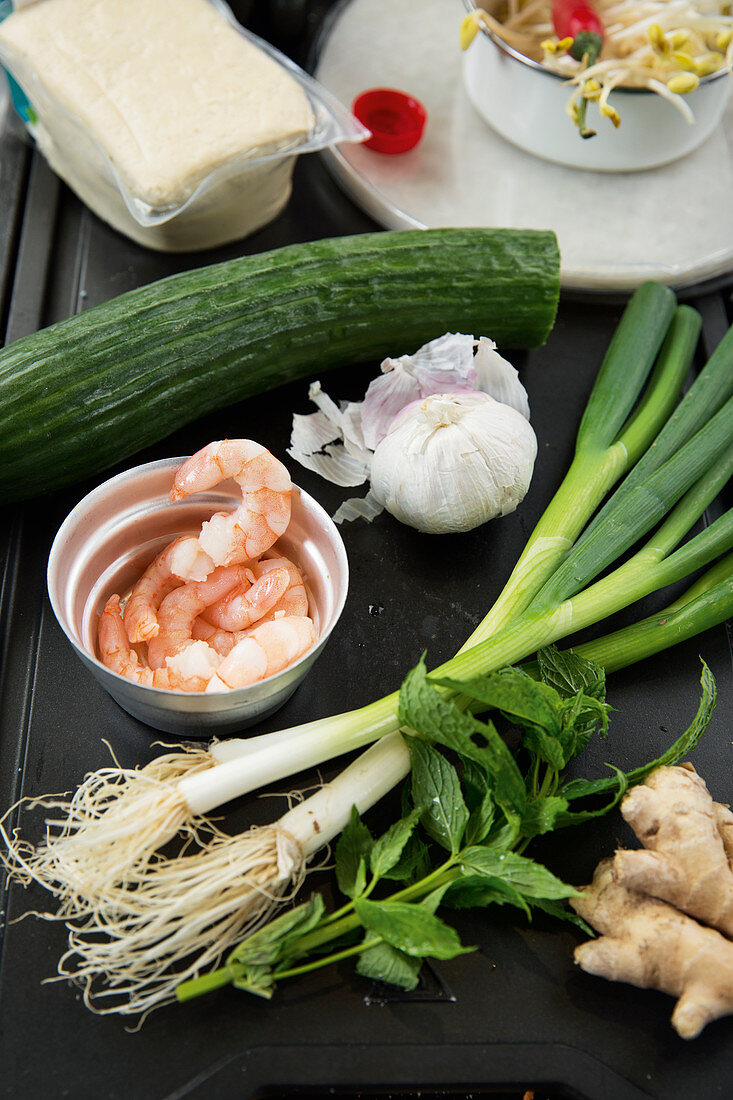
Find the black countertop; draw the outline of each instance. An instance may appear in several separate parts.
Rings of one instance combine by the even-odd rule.
[[[163,1009],[132,1035],[118,1017],[93,1017],[66,983],[40,984],[54,973],[65,939],[62,927],[17,916],[45,899],[14,887],[0,901],[0,1083],[7,1097],[139,1098],[228,1097],[492,1095],[535,1087],[538,1094],[604,1100],[728,1097],[733,1073],[730,1020],[716,1022],[691,1044],[678,1039],[670,1027],[671,998],[588,977],[572,966],[572,951],[580,933],[545,920],[529,925],[498,910],[468,912],[455,919],[464,942],[479,945],[476,953],[425,967],[422,984],[413,994],[373,987],[344,965],[292,982],[266,1004],[229,989],[186,1006]],[[400,526],[388,516],[342,528],[352,571],[347,608],[319,663],[283,710],[255,732],[358,706],[394,688],[424,649],[432,665],[453,654],[493,601],[568,463],[579,416],[623,304],[600,296],[584,300],[563,296],[555,327],[544,349],[512,356],[530,396],[540,451],[535,476],[524,505],[509,517],[463,536],[432,539]],[[113,471],[46,498],[4,510],[0,599],[0,807],[26,796],[72,788],[87,771],[107,764],[106,737],[124,765],[142,763],[153,755],[154,733],[122,712],[80,665],[53,617],[45,590],[45,562],[54,533],[71,506]],[[0,141],[3,201],[0,211],[0,291],[5,341],[179,269],[298,241],[377,228],[337,189],[317,155],[300,159],[288,209],[263,232],[211,255],[169,256],[145,251],[101,223],[62,186],[11,125]],[[719,701],[711,726],[692,758],[717,800],[731,799],[731,650],[724,626],[609,678],[609,699],[615,708],[610,739],[588,751],[583,773],[599,774],[606,759],[626,768],[657,754],[691,721],[699,695],[700,654],[718,679]],[[136,457],[136,461],[190,452],[214,437],[251,434],[280,456],[286,451],[292,411],[308,411],[307,384],[297,382],[204,418]],[[535,853],[565,878],[582,884],[600,858],[630,836],[619,816],[537,843]],[[701,359],[715,346],[733,317],[729,287],[685,292],[704,317]],[[324,380],[334,397],[357,399],[377,367],[343,365]],[[234,827],[279,816],[283,801],[269,798],[238,802],[226,819]],[[298,468],[296,480],[333,512],[344,492]],[[668,602],[657,596],[612,621],[615,627]],[[318,777],[309,773],[292,784],[309,786]],[[391,803],[373,812],[388,819]]]

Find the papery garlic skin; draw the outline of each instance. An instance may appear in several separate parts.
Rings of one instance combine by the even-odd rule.
[[[374,452],[371,470],[371,492],[394,517],[424,533],[453,533],[471,530],[491,519],[514,511],[529,489],[538,446],[533,429],[522,414],[482,392],[431,395],[404,408]]]
[[[381,373],[369,385],[362,403],[362,426],[366,445],[373,450],[388,432],[396,416],[410,403],[435,393],[472,391],[476,388],[476,369],[474,364],[476,340],[470,335],[448,333],[420,347],[417,352],[383,360],[380,366]]]
[[[513,408],[529,421],[530,417],[530,407],[527,393],[520,381],[517,370],[498,353],[496,343],[485,337],[480,337],[476,342],[476,353],[474,359],[474,365],[476,376],[475,389],[487,393],[497,401]]]
[[[437,393],[484,391],[499,401],[512,406],[529,420],[529,406],[527,394],[514,367],[500,356],[492,339],[459,333],[447,333],[419,348],[417,352],[383,360],[380,369],[382,373],[370,383],[361,406],[361,426],[365,445],[373,451],[390,429],[395,417],[411,402]]]

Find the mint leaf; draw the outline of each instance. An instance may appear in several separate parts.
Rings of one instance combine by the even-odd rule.
[[[491,793],[491,778],[487,771],[473,759],[462,757],[462,785],[466,803],[470,811],[481,805],[486,795]]]
[[[396,866],[411,835],[423,811],[423,807],[418,807],[407,816],[394,824],[379,838],[373,844],[369,854],[372,874],[377,877],[382,877]]]
[[[446,882],[432,891],[421,900],[421,906],[431,913],[435,913],[442,902],[443,897],[451,883]]]
[[[365,949],[359,956],[356,967],[358,973],[374,980],[398,986],[407,990],[412,990],[417,986],[422,962],[421,958],[414,958],[385,942],[381,942]]]
[[[538,909],[553,917],[573,924],[579,928],[585,933],[594,938],[597,934],[583,919],[561,902],[544,899],[533,899],[531,903],[533,909]]]
[[[412,795],[416,806],[425,807],[422,811],[420,820],[428,835],[451,853],[458,852],[469,815],[462,796],[459,779],[453,766],[432,746],[414,737],[408,737],[407,741],[410,752],[412,768]]]
[[[519,830],[520,822],[511,821],[492,831],[487,839],[483,842],[484,846],[488,846],[497,851],[506,851],[513,848],[519,836]]]
[[[539,671],[543,682],[552,687],[566,702],[562,715],[563,730],[561,739],[566,747],[564,763],[583,752],[601,721],[601,731],[605,736],[608,726],[608,708],[605,704],[606,692],[604,668],[579,656],[572,651],[561,652],[552,646],[538,652]]]
[[[432,866],[427,846],[417,834],[413,833],[407,842],[399,860],[390,870],[382,872],[382,878],[402,882],[417,881],[430,873]]]
[[[614,774],[597,780],[575,779],[566,784],[562,789],[562,796],[569,802],[613,791],[614,799],[602,809],[597,811],[584,811],[587,819],[607,812],[620,798],[627,791],[629,784],[627,775],[614,765],[605,764]],[[581,821],[582,817],[579,812],[569,816]]]
[[[554,795],[538,797],[529,803],[522,817],[521,824],[521,835],[528,839],[548,832],[555,828],[557,820],[561,813],[567,810],[569,804],[567,798],[561,796]]]
[[[527,793],[522,774],[512,754],[492,722],[482,723],[474,719],[475,732],[480,733],[486,741],[485,746],[475,751],[474,756],[484,766],[491,777],[494,802],[502,809],[508,820],[519,820],[527,802]]]
[[[443,903],[450,908],[459,909],[486,907],[492,904],[510,904],[522,909],[529,918],[531,913],[528,903],[515,888],[499,879],[478,875],[467,874],[451,883],[443,898]]]
[[[312,930],[319,923],[324,911],[324,904],[320,895],[315,894],[308,901],[286,912],[249,936],[236,946],[227,959],[227,966],[268,967],[281,959],[287,951],[294,938],[301,936]]]
[[[581,692],[605,702],[605,671],[602,666],[587,660],[576,654],[572,650],[561,652],[554,645],[540,650],[537,654],[540,674],[542,681],[552,687],[562,698],[568,698]]]
[[[487,837],[493,825],[495,816],[495,808],[491,794],[487,793],[480,804],[473,809],[470,815],[465,832],[464,840],[467,845],[479,844]]]
[[[560,771],[568,761],[586,746],[600,720],[604,733],[608,726],[608,709],[605,705],[605,681],[592,671],[574,669],[572,660],[563,662],[569,680],[560,679],[561,692],[544,682],[534,680],[520,669],[507,668],[476,678],[463,686],[463,691],[486,706],[493,708],[524,727],[523,740],[526,747],[556,771]],[[588,686],[582,686],[576,691],[571,691],[570,670],[581,685],[588,679]],[[448,680],[435,681],[456,691],[460,685]],[[578,657],[578,661],[594,670],[599,667]]]
[[[240,975],[230,983],[237,988],[268,1000],[272,997],[275,987],[275,982],[269,967],[261,966],[242,966]]]
[[[611,708],[603,702],[580,691],[576,696],[569,698],[565,703],[562,717],[564,738],[567,744],[566,762],[584,751],[600,723],[601,735],[605,737],[608,731],[609,720],[608,715]]]
[[[555,876],[544,866],[514,852],[500,852],[481,846],[466,849],[461,855],[461,865],[464,870],[499,879],[509,884],[525,897],[556,899],[575,896],[578,892],[575,888],[564,883]]]
[[[575,811],[561,811],[558,815],[555,822],[555,828],[571,827],[593,819],[605,815],[619,803],[629,787],[626,775],[619,769],[612,765],[605,765],[614,771],[616,778],[611,789],[612,795],[611,799],[595,810]],[[562,790],[565,794],[569,788],[571,793],[567,797],[574,800],[598,794],[598,786],[606,780],[594,781],[577,780],[569,784]]]
[[[522,737],[526,747],[555,770],[561,770],[566,761],[566,748],[562,720],[563,700],[555,690],[544,683],[535,681],[520,669],[508,667],[461,684],[445,678],[434,682],[455,691],[461,690],[473,700],[481,703],[485,709],[500,711],[507,718],[523,727]]]
[[[463,683],[447,680],[435,680],[434,682],[465,694],[484,704],[486,709],[495,709],[526,726],[538,727],[554,737],[558,737],[561,729],[559,707],[561,700],[559,694],[544,683],[535,681],[519,669],[508,667]]]
[[[439,959],[449,959],[472,950],[463,946],[455,930],[420,905],[388,901],[381,903],[361,898],[355,901],[354,906],[356,913],[364,927],[371,933],[379,936],[387,943],[413,957],[431,957]]]
[[[556,737],[550,735],[540,727],[527,726],[522,732],[522,741],[526,748],[555,771],[561,771],[565,764],[568,746]]]
[[[400,690],[399,701],[399,722],[413,729],[429,741],[442,745],[479,764],[491,778],[494,800],[509,817],[519,818],[527,800],[524,780],[513,756],[492,723],[482,723],[469,714],[465,714],[449,701],[429,682],[423,659],[405,678]]]
[[[716,704],[717,688],[715,680],[707,664],[702,660],[701,686],[702,692],[697,712],[690,726],[660,757],[626,773],[611,765],[606,765],[614,770],[614,775],[591,781],[580,779],[571,781],[563,787],[561,794],[570,801],[612,792],[615,796],[611,804],[596,812],[589,811],[565,815],[558,820],[558,826],[575,824],[585,819],[607,812],[620,798],[627,788],[643,781],[648,774],[659,766],[672,766],[688,755],[698,742],[708,726]]]
[[[337,883],[341,892],[350,898],[360,895],[364,891],[366,883],[366,865],[374,842],[370,832],[361,819],[355,806],[353,806],[350,820],[337,842],[335,851]]]
[[[464,843],[469,844],[480,843],[490,832],[496,816],[496,809],[491,791],[491,776],[474,760],[463,757],[462,784],[465,800],[470,813],[469,821],[464,838]]]

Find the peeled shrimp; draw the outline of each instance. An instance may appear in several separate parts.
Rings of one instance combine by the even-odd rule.
[[[207,692],[222,691],[245,686],[281,671],[299,658],[316,642],[316,632],[312,620],[306,616],[291,616],[277,619],[251,629],[245,637],[235,645],[228,655],[222,659],[215,674],[211,678],[206,688]]]
[[[260,625],[286,616],[304,616],[308,614],[309,601],[302,575],[293,562],[274,551],[269,551],[273,556],[264,558],[250,564],[254,577],[259,578],[287,568],[289,579],[288,587],[272,608],[258,619],[256,625]],[[194,639],[204,640],[222,656],[226,656],[236,644],[251,633],[252,627],[232,629],[224,625],[214,625],[217,610],[228,605],[230,597],[225,597],[223,601],[205,610],[193,624],[192,635]]]
[[[238,642],[246,636],[246,632],[232,632],[218,628],[208,623],[203,614],[194,621],[192,629],[192,639],[201,640],[205,642],[221,656],[226,656]]]
[[[204,580],[213,568],[213,562],[201,549],[195,536],[179,538],[170,543],[148,567],[133,587],[125,607],[123,619],[128,638],[133,643],[147,642],[159,633],[157,611],[163,599],[171,592],[182,584],[182,575],[195,581]]]
[[[198,537],[201,548],[217,566],[234,564],[256,558],[266,551],[287,528],[290,518],[292,484],[286,467],[261,445],[245,438],[211,442],[187,460],[176,473],[170,495],[171,501],[178,501],[191,494],[210,489],[228,478],[235,479],[242,489],[242,503],[232,513],[217,513],[204,523]]]
[[[259,622],[267,622],[279,617],[283,614],[290,616],[304,616],[308,615],[309,601],[303,578],[297,566],[287,558],[271,550],[272,557],[264,557],[251,565],[255,578],[261,577],[272,570],[283,568],[287,569],[289,577],[288,586],[280,599],[274,607],[261,618]]]
[[[204,614],[205,619],[214,626],[231,632],[243,630],[258,622],[275,607],[284,595],[290,583],[290,577],[287,568],[281,567],[266,571],[252,584],[241,585],[217,602],[208,607]],[[251,570],[256,574],[256,563]]]
[[[248,579],[248,571],[244,565],[217,567],[204,581],[184,584],[172,591],[161,603],[157,614],[159,633],[148,642],[148,661],[152,669],[162,668],[166,660],[192,641],[192,630],[195,619],[207,607],[220,599],[234,588]]]
[[[105,666],[129,680],[151,687],[167,690],[192,691],[204,691],[221,659],[203,642],[192,643],[183,654],[169,660],[167,667],[154,669],[145,667],[131,646],[123,623],[119,596],[115,594],[110,597],[100,617],[98,628],[98,641],[100,658]]]

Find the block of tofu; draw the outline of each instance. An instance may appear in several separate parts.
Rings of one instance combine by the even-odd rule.
[[[52,165],[96,212],[124,232],[156,247],[206,247],[239,237],[270,220],[288,199],[294,155],[262,161],[270,154],[298,148],[311,128],[312,112],[304,91],[288,70],[246,37],[207,0],[39,0],[13,13],[0,26],[0,47],[3,59],[25,91],[37,116],[34,135]],[[177,211],[189,201],[185,214],[199,222],[197,230],[175,243],[182,229]],[[138,222],[138,229],[158,230],[168,241],[137,232],[128,222]],[[189,200],[201,192],[201,205]],[[176,212],[172,223],[161,220]]]

